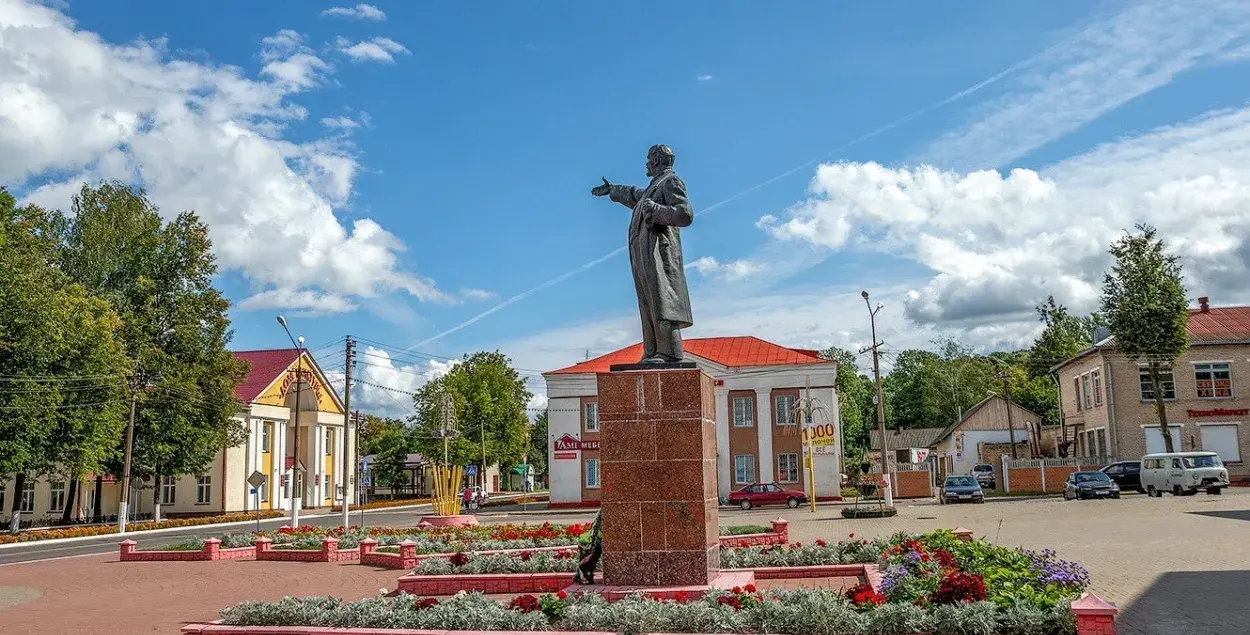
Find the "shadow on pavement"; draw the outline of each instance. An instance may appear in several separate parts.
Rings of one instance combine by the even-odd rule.
[[[1161,575],[1135,602],[1123,608],[1118,620],[1118,632],[1136,635],[1169,635],[1199,633],[1206,635],[1244,635],[1250,628],[1250,602],[1246,602],[1250,581],[1250,571],[1206,571],[1202,572],[1168,572]]]
[[[1227,510],[1223,511],[1205,511],[1187,512],[1191,514],[1217,518],[1246,521],[1250,521],[1250,510]]]

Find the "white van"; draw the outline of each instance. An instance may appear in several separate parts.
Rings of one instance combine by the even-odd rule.
[[[1141,485],[1149,496],[1161,497],[1164,492],[1170,492],[1174,495],[1194,495],[1200,488],[1205,489],[1208,494],[1218,495],[1229,483],[1229,475],[1217,453],[1211,452],[1177,452],[1151,454],[1142,458],[1140,477]]]

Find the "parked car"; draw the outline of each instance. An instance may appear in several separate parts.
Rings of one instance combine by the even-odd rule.
[[[1066,480],[1063,493],[1065,500],[1104,498],[1120,499],[1120,488],[1108,475],[1100,471],[1090,472],[1072,472]]]
[[[962,502],[984,503],[984,493],[976,478],[970,476],[947,476],[943,484],[939,500],[942,504]]]
[[[1147,494],[1153,497],[1161,497],[1164,491],[1170,492],[1174,495],[1194,495],[1200,488],[1205,489],[1208,494],[1219,495],[1229,484],[1228,472],[1218,455],[1213,452],[1176,452],[1151,454],[1143,457],[1140,473],[1140,481]]]
[[[983,463],[974,465],[970,473],[982,487],[990,489],[996,489],[996,480],[994,466],[990,464]]]
[[[791,508],[796,508],[809,501],[805,491],[783,488],[773,483],[756,483],[743,488],[730,494],[728,500],[729,504],[738,506],[745,511],[757,506],[784,504]]]
[[[1143,494],[1145,491],[1142,486],[1140,477],[1141,467],[1141,461],[1125,461],[1110,464],[1101,469],[1110,479],[1118,485],[1121,490],[1133,490]]]

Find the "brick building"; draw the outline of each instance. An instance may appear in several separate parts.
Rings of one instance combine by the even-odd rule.
[[[1173,445],[1179,451],[1203,450],[1219,452],[1233,478],[1250,476],[1243,457],[1250,455],[1250,435],[1241,426],[1250,421],[1250,307],[1211,308],[1206,297],[1199,299],[1199,308],[1190,311],[1188,322],[1190,348],[1172,366],[1161,382]],[[1072,442],[1069,454],[1077,456],[1107,456],[1134,460],[1146,454],[1164,451],[1165,447],[1154,406],[1154,388],[1142,366],[1115,350],[1114,338],[1104,337],[1092,347],[1055,367],[1060,386],[1065,438]]]
[[[788,348],[752,337],[691,338],[684,342],[685,361],[693,361],[714,380],[715,392],[718,493],[722,497],[743,486],[757,482],[773,482],[798,489],[805,489],[807,469],[804,458],[802,429],[811,426],[823,443],[814,449],[817,497],[838,496],[840,488],[842,440],[835,389],[836,363],[818,357],[815,351]],[[612,364],[636,362],[641,356],[642,344],[637,344],[569,367],[545,373],[548,394],[550,499],[552,507],[597,506],[600,496],[598,401],[596,375],[608,372]],[[795,412],[806,400],[819,406],[810,423],[795,426]]]

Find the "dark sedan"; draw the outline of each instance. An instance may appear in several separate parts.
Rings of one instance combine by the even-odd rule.
[[[1109,465],[1099,470],[1105,474],[1123,490],[1130,490],[1145,493],[1140,481],[1141,461],[1124,461]]]
[[[973,476],[948,476],[943,483],[940,499],[941,504],[963,502],[984,503],[984,494],[980,485]]]
[[[1111,498],[1120,499],[1120,490],[1118,485],[1106,474],[1100,471],[1093,472],[1074,472],[1070,474],[1065,482],[1064,493],[1065,500],[1080,499]]]

